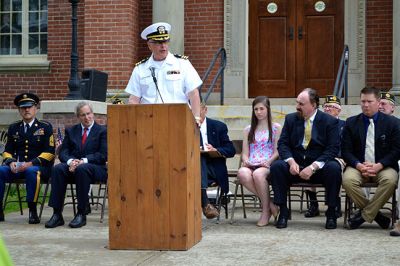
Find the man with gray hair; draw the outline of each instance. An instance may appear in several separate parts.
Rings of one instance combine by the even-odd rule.
[[[74,218],[68,225],[72,228],[78,228],[86,225],[86,205],[88,201],[88,193],[91,183],[98,181],[107,181],[107,170],[106,166],[107,158],[107,132],[106,127],[98,124],[94,120],[94,115],[92,106],[87,102],[83,101],[78,104],[76,108],[76,115],[81,122],[65,130],[65,137],[61,146],[59,157],[61,163],[57,164],[53,169],[51,186],[52,188],[49,205],[53,208],[54,213],[50,219],[45,225],[46,229],[64,225],[64,221],[62,213],[67,184],[72,182],[76,184],[76,192],[78,204],[78,211]]]

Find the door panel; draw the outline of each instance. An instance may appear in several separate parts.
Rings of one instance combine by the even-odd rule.
[[[292,97],[295,84],[294,73],[295,68],[294,29],[290,30],[289,25],[293,25],[294,18],[293,14],[288,11],[294,8],[289,6],[294,4],[292,0],[287,0],[273,1],[277,5],[277,9],[275,13],[268,12],[268,6],[272,1],[260,0],[250,0],[249,4],[250,10],[250,19],[249,23],[250,27],[249,50],[249,88],[249,97],[255,97],[259,95],[267,95],[270,97],[283,97],[281,95],[285,95],[284,97]]]
[[[297,28],[302,30],[302,38],[297,37],[296,54],[296,95],[305,88],[310,87],[316,89],[321,96],[332,94],[338,66],[339,66],[340,58],[343,47],[343,1],[325,0],[325,9],[319,12],[316,10],[315,3],[318,1],[312,0],[297,0]]]
[[[325,0],[323,8],[315,4],[322,1],[312,0],[281,0],[277,1],[257,0],[249,0],[249,97],[254,97],[260,95],[266,95],[270,97],[295,97],[302,90],[307,87],[315,88],[322,96],[333,92],[333,86],[343,47],[343,1]],[[268,11],[267,6],[274,2],[277,8],[275,12]]]

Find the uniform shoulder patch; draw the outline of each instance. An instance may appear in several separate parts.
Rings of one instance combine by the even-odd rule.
[[[51,125],[51,123],[47,121],[43,120],[40,120],[38,119],[39,122],[43,124],[50,125]]]
[[[145,58],[140,61],[136,63],[135,62],[135,66],[137,66],[145,62],[150,58],[148,57],[146,58]]]
[[[11,123],[10,122],[10,127],[11,125],[15,125],[23,122],[22,121],[22,120],[19,120],[15,121]]]
[[[188,60],[189,57],[184,55],[175,54],[173,55],[177,58],[180,58],[186,60]]]

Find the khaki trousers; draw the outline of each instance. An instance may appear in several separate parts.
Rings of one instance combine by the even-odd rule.
[[[352,167],[347,167],[343,175],[342,184],[347,194],[362,211],[362,216],[367,222],[371,223],[374,219],[379,211],[390,198],[392,196],[398,181],[398,173],[393,168],[387,167],[382,170],[374,177],[364,178],[358,170]],[[367,198],[361,187],[362,183],[374,182],[378,184],[375,193],[371,199]]]

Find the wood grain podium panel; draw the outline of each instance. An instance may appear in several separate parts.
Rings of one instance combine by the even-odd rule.
[[[187,250],[201,240],[200,167],[199,132],[190,110],[186,104],[162,104],[157,105],[108,105],[109,189],[109,242],[110,249],[142,249],[165,250]]]

